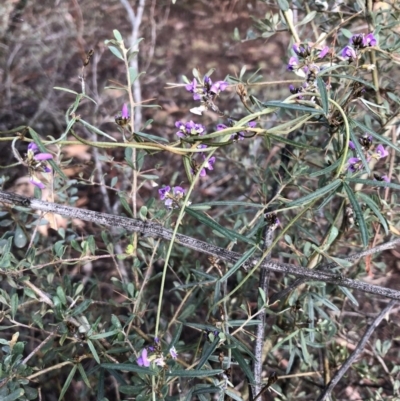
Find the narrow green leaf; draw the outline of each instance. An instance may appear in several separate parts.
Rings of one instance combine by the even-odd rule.
[[[340,157],[338,160],[337,160],[332,164],[327,167],[317,171],[309,174],[309,176],[313,178],[321,175],[325,175],[328,174],[336,169],[339,165],[341,161]]]
[[[334,304],[326,298],[321,296],[320,295],[316,293],[312,293],[312,295],[314,298],[314,299],[318,300],[328,307],[329,308],[335,312],[340,312],[339,308]]]
[[[105,371],[102,367],[99,371],[99,374],[97,388],[97,400],[103,400],[103,399],[105,395]]]
[[[141,374],[153,375],[157,375],[159,373],[149,368],[141,367],[137,365],[128,363],[123,363],[119,364],[113,363],[104,363],[100,365],[103,368],[110,370],[112,370],[134,372]]]
[[[82,365],[82,364],[79,363],[77,366],[83,380],[87,387],[91,388],[91,386],[85,371]]]
[[[315,17],[317,13],[316,11],[312,11],[308,13],[307,13],[305,18],[294,26],[299,26],[307,24],[307,23],[312,21]]]
[[[78,121],[83,125],[93,132],[97,134],[108,138],[109,139],[113,141],[117,141],[117,140],[99,129],[86,122],[85,120],[79,119]]]
[[[281,347],[281,345],[288,341],[292,338],[296,336],[298,334],[299,330],[298,329],[296,330],[288,335],[288,336],[279,341],[275,345],[271,350],[270,352],[272,353],[273,352]]]
[[[388,235],[388,227],[386,219],[383,216],[380,211],[378,206],[368,195],[361,192],[358,194],[373,212],[376,215],[385,231],[385,234]]]
[[[350,127],[350,138],[354,145],[355,146],[357,155],[361,158],[365,171],[369,174],[371,173],[370,169],[369,164],[362,149],[358,139],[354,133],[354,132],[351,126]]]
[[[310,356],[308,352],[307,346],[303,330],[301,330],[300,333],[300,341],[302,353],[304,359],[307,364],[308,364],[310,360]]]
[[[175,370],[166,372],[166,376],[179,377],[206,377],[218,375],[224,372],[224,370],[222,369],[215,369],[211,370]]]
[[[195,218],[200,222],[208,226],[230,240],[236,242],[237,239],[241,240],[251,245],[255,245],[254,241],[249,239],[246,237],[236,232],[226,228],[217,223],[213,220],[207,216],[194,210],[189,207],[186,207],[185,210],[189,215]]]
[[[343,79],[346,79],[359,82],[363,84],[363,85],[373,89],[374,90],[375,90],[375,86],[369,82],[360,78],[356,76],[351,76],[343,74],[330,74],[331,78],[332,77]]]
[[[267,134],[269,139],[270,138],[278,142],[286,144],[302,149],[312,150],[316,151],[320,151],[320,148],[310,146],[309,144],[292,141],[293,140],[288,139],[284,136],[279,136],[268,132]]]
[[[94,346],[91,340],[89,339],[88,338],[87,343],[92,354],[94,358],[98,364],[101,364],[100,359]]]
[[[122,60],[124,60],[124,59],[119,49],[113,46],[108,46],[109,50],[118,58]]]
[[[15,318],[15,316],[17,312],[18,308],[19,299],[18,298],[18,294],[14,293],[11,298],[11,314],[13,321]]]
[[[63,398],[71,383],[77,369],[77,365],[74,365],[65,382],[60,394],[58,401],[61,401]]]
[[[343,185],[353,209],[355,213],[356,219],[357,220],[360,231],[363,244],[366,247],[368,244],[368,231],[366,225],[361,208],[351,188],[344,182]]]
[[[72,316],[76,316],[82,313],[91,305],[92,301],[91,299],[85,299],[81,304],[74,309],[71,315]]]
[[[320,109],[313,108],[296,104],[279,102],[275,101],[270,101],[272,102],[265,102],[261,104],[265,107],[276,107],[294,110],[299,111],[303,111],[309,113],[318,114],[322,114],[323,111]]]
[[[108,332],[92,335],[88,338],[91,340],[96,340],[113,336],[119,333],[121,331],[116,329]]]
[[[59,87],[53,87],[53,89],[63,91],[70,93],[71,93],[77,96],[78,94],[78,92],[71,90],[67,88]]]
[[[113,32],[113,34],[116,40],[120,42],[124,41],[123,40],[121,33],[116,29],[114,29]]]
[[[327,116],[329,112],[329,107],[328,94],[326,88],[326,86],[322,78],[321,77],[317,77],[317,84],[321,97],[321,101],[325,116]]]
[[[348,177],[350,178],[346,178],[346,182],[360,183],[366,185],[374,187],[378,186],[379,187],[385,187],[394,188],[392,189],[400,190],[400,186],[399,184],[389,183],[384,181],[374,180],[369,180],[357,178],[352,178]]]
[[[351,302],[357,307],[360,305],[348,288],[339,286],[338,287]]]
[[[249,365],[244,358],[241,353],[237,348],[232,348],[231,350],[233,358],[234,358],[243,372],[247,377],[250,384],[255,383],[253,373]]]
[[[228,270],[218,281],[222,282],[226,280],[236,272],[254,253],[257,249],[258,248],[254,247],[244,253],[240,259],[236,262],[232,268],[228,269]]]
[[[219,336],[216,336],[212,344],[206,343],[204,344],[202,357],[201,358],[196,367],[196,370],[200,370],[204,365],[207,361],[210,356],[215,350],[218,346],[220,340]]]
[[[321,188],[310,194],[286,204],[286,207],[290,208],[291,207],[296,207],[302,205],[311,201],[315,199],[317,199],[330,192],[335,190],[336,189],[341,185],[342,181],[338,179],[336,179],[325,187]]]

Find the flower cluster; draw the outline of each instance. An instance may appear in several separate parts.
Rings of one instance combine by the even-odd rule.
[[[223,91],[228,87],[228,83],[224,81],[217,81],[214,84],[209,76],[205,75],[202,82],[198,82],[198,80],[194,77],[193,81],[185,86],[186,90],[193,94],[193,100],[201,100],[201,106],[193,108],[190,111],[195,114],[201,115],[204,110],[211,109],[214,111],[219,112],[218,107],[214,103],[215,98]]]
[[[341,52],[341,56],[351,62],[357,58],[357,52],[362,49],[370,47],[376,46],[377,40],[373,34],[374,33],[370,33],[366,35],[362,34],[358,34],[354,35],[350,38],[350,44],[344,47]]]
[[[176,361],[178,354],[174,346],[169,349],[169,356],[165,357],[161,349],[160,343],[158,339],[156,338],[153,346],[148,346],[147,348],[143,348],[140,354],[140,356],[136,361],[139,366],[144,367],[149,367],[153,361],[157,366],[163,367],[167,364],[165,361],[167,357],[171,358]]]
[[[186,123],[180,122],[182,121],[176,121],[175,126],[180,130],[175,134],[179,137],[182,138],[190,136],[200,136],[205,134],[205,127],[201,124],[197,124],[192,121],[190,121]]]
[[[363,151],[366,152],[365,154],[367,162],[374,158],[378,160],[387,157],[389,153],[382,144],[377,145],[373,152],[370,152],[370,149],[373,143],[371,135],[365,134],[364,136],[359,138],[358,141],[360,144]],[[358,171],[362,169],[363,165],[360,157],[350,157],[348,160],[348,170],[353,173]],[[351,141],[349,141],[349,148],[353,151],[357,150],[355,144]],[[388,180],[387,176],[383,176],[382,178],[383,182]]]
[[[182,187],[178,186],[172,187],[172,191],[170,186],[164,186],[158,190],[159,196],[160,196],[160,200],[164,201],[165,206],[169,209],[176,208],[180,207],[179,206],[179,201],[183,198],[185,194],[185,190]]]
[[[27,153],[24,162],[29,169],[30,181],[31,183],[41,189],[45,189],[45,186],[36,175],[38,173],[50,173],[51,169],[46,162],[46,161],[54,158],[50,153],[41,153],[37,144],[32,141],[28,146]]]

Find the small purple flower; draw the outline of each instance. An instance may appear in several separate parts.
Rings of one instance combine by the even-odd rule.
[[[204,135],[205,131],[205,127],[201,124],[194,123],[193,121],[190,121],[186,123],[182,123],[181,121],[176,121],[175,126],[180,129],[179,130],[176,134],[178,137],[183,138],[187,136],[194,135]]]
[[[355,157],[351,157],[348,161],[348,169],[349,171],[354,173],[362,168],[362,163],[360,158]]]
[[[292,47],[293,51],[295,52],[297,56],[304,58],[310,55],[310,48],[309,46],[305,47],[301,46],[300,45],[295,43]]]
[[[38,188],[43,189],[45,188],[45,185],[41,182],[40,181],[35,179],[36,178],[30,178],[30,183],[38,187]]]
[[[195,77],[191,83],[186,85],[185,88],[185,89],[193,94],[193,99],[196,100],[200,100],[201,98],[197,91],[197,81]]]
[[[318,56],[319,59],[323,59],[328,53],[330,49],[329,48],[328,46],[324,46],[320,51],[318,55]]]
[[[34,154],[33,158],[38,161],[41,161],[53,159],[53,156],[49,153],[38,153],[39,151],[39,149],[37,144],[33,142],[31,142],[28,146],[28,153],[30,152]]]
[[[348,144],[349,149],[353,150],[354,151],[356,149],[355,144],[351,141],[349,141],[349,146]]]
[[[223,130],[227,128],[228,128],[228,126],[224,124],[218,124],[216,127],[218,131]]]
[[[213,166],[215,163],[216,159],[214,156],[210,158],[209,159],[204,166],[204,168],[210,170],[210,171],[214,169]],[[206,159],[206,156],[203,155],[203,158]]]
[[[381,144],[377,146],[376,150],[376,154],[378,159],[383,158],[389,155],[389,152],[384,148],[382,144]]]
[[[357,58],[356,52],[355,51],[351,46],[347,46],[342,50],[341,55],[344,58],[349,59],[349,61],[351,61]]]
[[[185,194],[185,190],[181,187],[180,186],[176,186],[172,188],[173,195],[178,198],[182,198]]]
[[[364,34],[356,34],[351,37],[350,42],[352,45],[353,46],[357,49],[364,47]]]
[[[377,42],[377,40],[373,34],[374,33],[368,33],[363,39],[363,43],[364,47],[368,47],[369,46],[371,47],[376,46]]]
[[[124,103],[122,107],[121,116],[124,119],[129,119],[130,117],[127,105]]]
[[[148,353],[146,348],[143,348],[142,353],[141,351],[141,355],[138,359],[137,357],[137,362],[139,366],[149,367],[150,365],[150,361],[147,356]]]
[[[169,351],[169,352],[171,356],[173,360],[174,358],[174,360],[177,359],[178,355],[177,351],[176,351],[175,347],[172,347]]]
[[[171,188],[169,187],[171,186],[164,186],[164,187],[159,189],[158,191],[160,198],[160,200],[164,200],[169,192]]]
[[[217,81],[211,86],[210,91],[211,93],[218,94],[226,89],[228,85],[228,83],[224,81]]]
[[[386,181],[384,182],[390,183],[390,179],[387,175],[383,175],[381,178],[382,181]]]
[[[298,67],[299,63],[297,57],[293,56],[294,57],[290,57],[287,67],[288,70],[293,71]]]

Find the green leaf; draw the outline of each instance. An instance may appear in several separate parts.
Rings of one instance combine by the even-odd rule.
[[[340,179],[336,179],[325,187],[321,188],[310,194],[298,199],[288,203],[286,206],[287,208],[296,207],[309,202],[315,199],[317,199],[330,192],[335,190],[336,189],[340,186],[342,182]]]
[[[100,359],[94,346],[92,341],[89,339],[88,338],[87,343],[92,354],[94,358],[98,364],[101,364]]]
[[[108,332],[93,335],[88,338],[91,340],[96,340],[100,339],[105,338],[116,335],[117,334],[121,331],[116,329]]]
[[[113,46],[108,46],[109,50],[118,58],[122,60],[124,60],[123,56],[118,48],[117,48]]]
[[[258,248],[254,247],[244,253],[240,259],[236,262],[232,268],[228,269],[228,270],[218,281],[222,282],[226,280],[236,272],[254,253],[257,249]]]
[[[232,348],[231,350],[233,358],[234,358],[243,372],[247,377],[250,384],[254,383],[255,382],[253,374],[251,369],[249,365],[244,358],[241,353],[237,348]]]
[[[117,140],[99,129],[86,122],[85,120],[79,119],[78,121],[83,125],[93,132],[99,135],[106,137],[111,140],[115,142],[117,141]]]
[[[212,370],[178,370],[168,371],[166,372],[166,376],[179,377],[206,377],[218,375],[224,372],[224,370],[222,369],[214,369]]]
[[[60,394],[58,401],[61,401],[63,398],[71,383],[77,369],[77,365],[74,365],[65,382]]]
[[[265,107],[276,107],[294,110],[307,112],[308,113],[318,114],[322,114],[323,110],[304,106],[298,104],[286,103],[276,101],[272,101],[270,102],[266,102],[261,104]]]
[[[344,287],[338,286],[339,290],[341,290],[348,299],[357,307],[360,305],[348,288]]]
[[[104,363],[100,365],[101,367],[110,370],[118,370],[122,371],[135,372],[141,374],[145,374],[155,376],[153,375],[158,375],[158,372],[149,368],[141,367],[137,365],[128,363],[123,363],[119,364],[113,363]]]
[[[87,387],[91,388],[91,386],[85,371],[82,365],[82,364],[79,363],[77,366],[83,380]]]
[[[74,309],[71,315],[72,316],[76,316],[82,313],[91,305],[92,301],[91,299],[85,299],[81,304]]]
[[[59,87],[53,87],[53,89],[63,91],[70,93],[71,93],[77,96],[78,94],[78,92],[71,90],[67,88]]]
[[[289,4],[287,0],[277,0],[279,8],[283,11],[287,11],[289,8]]]
[[[375,92],[375,86],[369,82],[364,80],[360,78],[355,76],[351,76],[343,74],[330,74],[331,77],[333,77],[341,79],[348,79],[354,81],[356,81],[364,85],[364,86],[372,88]]]
[[[18,296],[18,294],[14,293],[11,298],[10,307],[11,305],[11,314],[13,321],[15,318],[15,316],[17,312],[18,308],[19,301]]]
[[[392,188],[398,190],[400,190],[400,186],[399,184],[389,183],[385,181],[373,180],[369,180],[358,178],[352,178],[348,177],[350,178],[346,178],[346,182],[360,183],[366,185],[368,185],[374,187],[378,186],[379,187],[387,187]]]
[[[226,228],[217,223],[213,220],[207,216],[194,210],[189,207],[185,208],[186,213],[195,218],[200,222],[208,226],[214,230],[218,232],[231,241],[236,242],[237,239],[241,240],[251,245],[255,245],[254,241],[249,239],[246,237],[236,232]]]
[[[363,244],[366,247],[368,244],[368,231],[366,225],[361,208],[351,188],[344,182],[343,185],[353,209],[355,213],[356,219],[357,220],[360,231]]]
[[[203,353],[201,358],[196,367],[196,370],[200,370],[204,365],[207,361],[210,356],[215,350],[218,346],[220,341],[220,339],[217,335],[216,337],[213,342],[214,343],[208,344],[210,343],[205,343],[203,347]]]
[[[114,29],[113,32],[114,36],[117,41],[122,42],[123,40],[121,33],[116,29]]]
[[[61,286],[58,286],[56,290],[57,295],[63,305],[67,305],[67,302],[64,290],[63,289]]]
[[[361,192],[357,195],[363,199],[363,200],[367,205],[373,212],[376,215],[385,231],[385,234],[388,235],[388,227],[386,219],[383,216],[380,211],[378,206],[368,195]]]
[[[303,330],[301,330],[300,333],[300,340],[301,348],[304,360],[307,364],[308,364],[310,360],[310,356],[308,352],[307,346]]]
[[[294,142],[296,141],[291,140],[284,136],[279,136],[268,132],[267,137],[273,139],[278,142],[290,145],[294,147],[297,147],[301,149],[305,149],[310,150],[319,151],[322,149],[315,147],[313,147],[306,143]]]
[[[321,97],[321,101],[325,116],[327,116],[329,112],[329,107],[328,94],[326,88],[326,86],[322,78],[321,77],[317,77],[317,84]]]
[[[317,13],[316,11],[312,11],[308,13],[307,13],[305,18],[294,26],[299,26],[307,24],[307,23],[312,21],[315,17]]]
[[[313,178],[321,175],[325,175],[328,174],[336,169],[339,165],[341,161],[340,157],[338,160],[337,160],[332,164],[327,167],[309,174],[309,176]]]
[[[14,245],[18,248],[23,248],[26,246],[27,242],[28,241],[24,231],[23,230],[19,224],[18,223],[15,230],[14,239]]]
[[[21,388],[19,388],[11,393],[5,397],[0,400],[5,401],[13,401],[19,399],[25,394],[24,390]]]

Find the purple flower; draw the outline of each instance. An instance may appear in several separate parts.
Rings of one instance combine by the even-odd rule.
[[[129,119],[130,117],[127,105],[124,103],[122,107],[121,116],[124,119]]]
[[[376,155],[378,159],[383,158],[389,155],[389,152],[384,148],[382,144],[381,144],[377,146],[376,151]]]
[[[30,153],[30,152],[34,154],[33,159],[38,160],[36,161],[41,161],[53,159],[53,156],[49,153],[38,153],[39,151],[38,145],[36,143],[32,142],[28,145],[28,153]]]
[[[148,353],[146,348],[143,348],[142,353],[141,351],[141,355],[138,359],[137,357],[137,362],[139,366],[149,367],[150,365],[150,361],[147,356]]]
[[[368,33],[363,39],[363,43],[364,47],[365,47],[372,46],[370,47],[376,46],[377,42],[377,40],[373,34],[374,33]]]
[[[348,161],[348,169],[349,171],[354,173],[362,168],[362,163],[360,158],[355,157],[351,157]]]
[[[211,93],[218,94],[226,89],[228,85],[228,83],[224,81],[218,81],[211,85],[210,91]]]
[[[295,43],[292,47],[293,51],[300,57],[304,58],[310,55],[310,48],[309,46],[305,47],[301,46],[300,45]]]
[[[289,61],[287,67],[288,70],[293,71],[298,67],[299,63],[298,58],[294,56],[289,59]]]
[[[355,51],[351,46],[347,46],[342,50],[341,55],[343,57],[349,59],[349,61],[355,60],[357,56]]]
[[[171,355],[172,359],[175,359],[173,360],[177,359],[178,354],[175,348],[176,347],[172,347],[169,351],[170,355]]]
[[[382,181],[386,181],[384,182],[390,183],[390,179],[387,175],[383,175],[381,178]]]
[[[205,131],[205,127],[201,124],[194,123],[193,121],[190,121],[186,123],[182,123],[181,121],[176,121],[175,126],[180,129],[179,130],[176,134],[178,137],[183,138],[190,135],[204,135]]]
[[[363,43],[364,41],[364,34],[355,34],[357,35],[353,35],[350,40],[350,43],[357,49],[364,47]]]
[[[32,184],[36,186],[41,189],[44,189],[45,187],[45,185],[41,182],[40,181],[35,179],[36,178],[30,178],[31,185]]]
[[[209,158],[205,165],[204,164],[204,168],[210,170],[210,171],[214,169],[213,166],[215,163],[216,158],[214,156],[210,158]],[[206,159],[206,156],[203,155],[203,158]]]
[[[185,89],[193,94],[193,99],[196,100],[200,100],[201,98],[197,91],[197,81],[195,77],[191,83],[186,85],[185,88]]]
[[[228,126],[224,124],[218,124],[216,127],[218,131],[223,130],[227,128],[228,128]]]
[[[349,149],[353,150],[353,152],[356,148],[353,142],[351,141],[349,141],[349,146],[348,144]]]
[[[160,200],[164,200],[169,192],[171,188],[169,187],[171,186],[164,186],[164,187],[159,189],[158,192],[160,196]]]
[[[325,57],[328,53],[330,49],[329,48],[328,46],[324,46],[320,51],[318,55],[318,58],[321,59]]]
[[[178,198],[182,198],[185,194],[185,190],[181,187],[180,186],[176,186],[172,188],[173,195]]]

